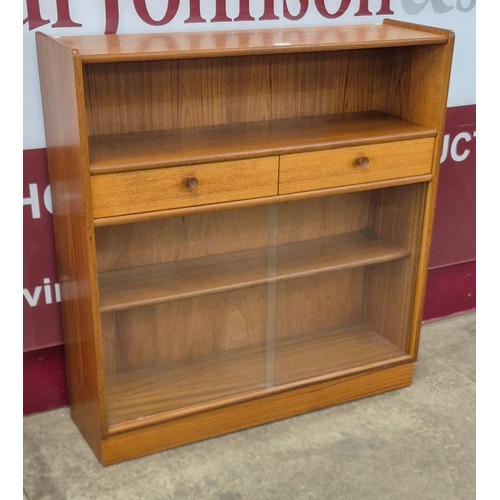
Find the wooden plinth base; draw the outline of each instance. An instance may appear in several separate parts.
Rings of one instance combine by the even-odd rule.
[[[322,382],[244,402],[191,415],[166,422],[111,436],[101,442],[101,457],[98,457],[103,465],[109,465],[202,440],[282,419],[296,415],[388,391],[405,387],[412,383],[413,362],[360,374]]]

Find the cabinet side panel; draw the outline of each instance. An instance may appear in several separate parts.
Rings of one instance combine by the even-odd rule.
[[[380,266],[374,266],[367,272],[365,294],[365,322],[402,350],[408,350],[408,335],[415,292],[416,271],[420,255],[421,228],[427,184],[415,184],[406,186],[375,191],[372,194],[371,220],[370,229],[384,239],[409,251],[409,256],[405,259]]]
[[[83,99],[81,81],[81,64],[76,54],[43,34],[37,32],[37,45],[51,187],[53,203],[53,214],[56,243],[56,251],[62,300],[61,305],[68,374],[68,384],[72,417],[96,454],[100,457],[100,441],[103,430],[102,371],[99,361],[102,355],[99,331],[94,240],[94,231],[91,215],[89,180],[87,171],[88,157],[84,119],[81,114]]]
[[[381,110],[400,116],[404,119],[433,128],[437,130],[432,165],[433,178],[429,183],[425,199],[420,256],[418,264],[415,299],[409,348],[410,354],[416,361],[426,284],[427,272],[438,183],[440,158],[442,149],[447,101],[454,44],[454,35],[452,31],[389,19],[385,19],[383,23],[448,36],[448,43],[431,46],[419,46],[408,48],[398,48],[400,64],[394,64],[394,71],[398,74],[403,98],[400,104],[388,102],[387,107]],[[394,74],[390,80],[394,81]]]
[[[430,47],[413,47],[409,55],[411,61],[410,72],[410,90],[407,103],[402,113],[402,118],[442,131],[444,126],[444,121],[446,110],[450,69],[451,71],[451,55],[449,46],[451,42],[445,45]]]
[[[422,26],[416,24],[386,19],[383,24],[394,25],[422,31],[427,31],[437,34],[443,34],[448,36],[448,43],[430,46],[417,46],[409,48],[402,48],[396,49],[396,58],[393,65],[394,71],[399,72],[399,83],[404,82],[405,88],[403,95],[403,106],[400,116],[404,119],[430,127],[438,130],[438,140],[442,135],[444,125],[454,42],[454,33],[450,31],[432,27]],[[438,141],[437,149],[441,150],[441,145]],[[392,80],[396,80],[393,75]]]
[[[433,159],[433,178],[429,184],[426,196],[422,233],[420,259],[418,265],[414,312],[410,341],[409,352],[415,361],[417,359],[420,328],[424,302],[427,273],[437,193],[439,175],[440,159],[442,149],[447,101],[454,43],[454,32],[448,32],[448,40],[446,44],[437,46],[428,51],[421,47],[414,47],[411,68],[411,90],[407,112],[402,117],[427,126],[431,126],[437,130]],[[440,33],[444,30],[434,30]]]

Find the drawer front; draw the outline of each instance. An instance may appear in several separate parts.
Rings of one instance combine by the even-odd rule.
[[[285,155],[280,158],[280,170],[279,193],[283,194],[314,190],[400,178],[431,173],[434,144],[434,137],[381,144],[358,146],[338,149]]]
[[[224,202],[276,195],[278,179],[278,157],[265,158],[197,165],[98,175],[91,177],[94,218],[107,217]]]

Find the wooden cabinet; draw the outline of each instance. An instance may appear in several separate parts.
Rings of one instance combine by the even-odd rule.
[[[386,20],[384,24],[208,33],[66,37],[55,39],[36,33],[52,194],[72,418],[101,462],[108,464],[411,384],[417,352],[454,35],[449,31]]]

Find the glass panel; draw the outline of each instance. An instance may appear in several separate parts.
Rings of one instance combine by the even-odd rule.
[[[99,228],[96,235],[99,273],[101,317],[104,346],[105,383],[109,426],[114,426],[168,412],[175,411],[264,388],[266,377],[266,332],[270,323],[267,315],[269,258],[269,207],[258,207]]]
[[[109,425],[116,428],[139,419],[180,411],[195,411],[196,406],[238,400],[259,391],[321,377],[332,377],[406,359],[426,184],[417,184],[271,205],[99,228],[96,233],[105,372]]]
[[[278,228],[275,365],[275,384],[279,385],[322,376],[347,373],[401,360],[406,356],[420,240],[420,231],[425,189],[425,185],[411,185],[287,203],[279,206]]]

